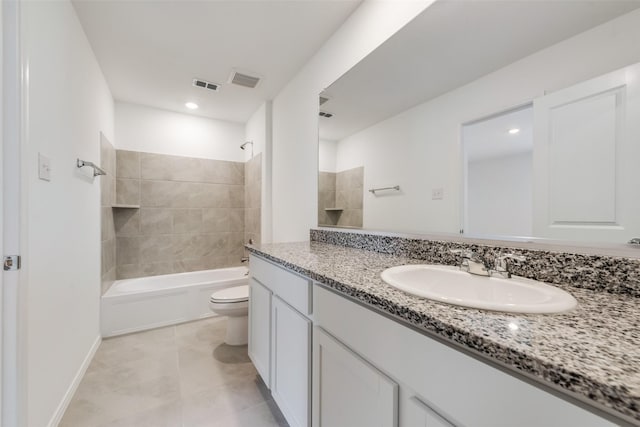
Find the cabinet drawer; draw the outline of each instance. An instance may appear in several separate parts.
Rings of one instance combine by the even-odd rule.
[[[310,315],[312,311],[312,306],[311,302],[312,294],[312,284],[311,280],[302,276],[298,275],[257,256],[252,254],[250,258],[250,273],[253,278],[258,281],[287,303],[304,315]]]

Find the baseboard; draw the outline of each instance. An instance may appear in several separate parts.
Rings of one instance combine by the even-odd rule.
[[[95,354],[99,347],[102,340],[99,335],[94,342],[78,370],[73,380],[59,405],[48,424],[48,427],[57,427],[60,422],[76,391]]]

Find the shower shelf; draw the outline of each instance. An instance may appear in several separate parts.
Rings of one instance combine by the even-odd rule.
[[[341,208],[326,208],[323,210],[328,211],[342,211],[345,209]]]
[[[125,209],[139,209],[140,207],[140,205],[127,204],[116,204],[112,205],[112,208]]]

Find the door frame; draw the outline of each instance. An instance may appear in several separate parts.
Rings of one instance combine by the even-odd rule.
[[[468,195],[467,181],[468,177],[468,163],[465,148],[464,131],[465,127],[471,125],[489,120],[507,114],[529,108],[533,109],[534,100],[532,99],[487,114],[462,122],[459,127],[459,156],[460,172],[459,177],[461,178],[460,189],[459,207],[460,217],[460,234],[470,238],[478,237],[491,239],[514,240],[514,236],[486,235],[480,235],[470,234],[468,230],[468,213],[467,209],[468,205],[467,199]],[[517,236],[516,240],[524,238],[529,239],[533,237],[529,236]]]
[[[21,9],[23,0],[7,0],[0,4],[0,18],[2,22],[1,47],[2,64],[0,93],[2,101],[2,116],[0,120],[0,131],[2,135],[1,152],[2,170],[0,179],[2,187],[0,222],[2,226],[0,232],[2,255],[21,255],[24,262],[26,251],[26,209],[25,148],[27,121],[28,65],[25,60],[23,40],[21,36],[23,27]],[[0,395],[0,425],[27,425],[26,372],[26,300],[26,270],[21,269],[13,271],[2,271],[0,318],[1,331],[0,356],[2,380]]]

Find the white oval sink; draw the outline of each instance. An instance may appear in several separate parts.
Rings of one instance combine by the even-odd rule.
[[[561,289],[538,281],[517,277],[507,279],[474,275],[461,271],[458,267],[439,265],[404,265],[386,269],[381,274],[382,280],[394,287],[414,295],[454,305],[497,311],[521,313],[557,313],[570,310],[577,306],[577,302],[573,296]]]

